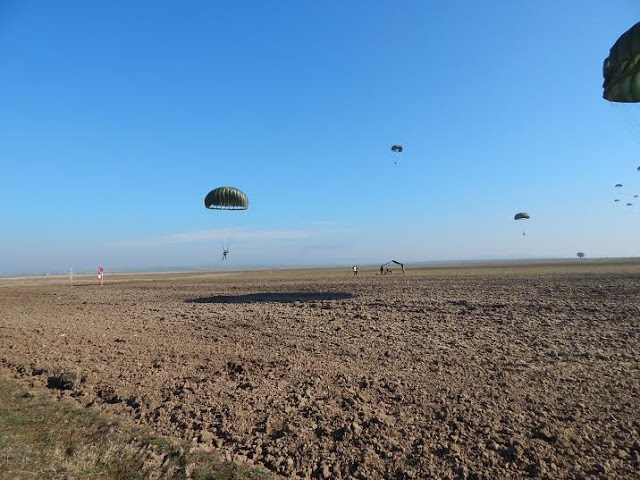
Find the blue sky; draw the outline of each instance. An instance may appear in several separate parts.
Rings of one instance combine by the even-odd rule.
[[[65,1],[3,0],[0,4],[0,201],[0,275],[77,269],[204,265],[221,267],[221,243],[228,239],[232,248],[226,266],[376,263],[393,258],[409,261],[492,258],[569,257],[582,250],[589,256],[640,256],[640,207],[613,207],[614,183],[624,183],[621,199],[640,192],[640,136],[628,127],[640,126],[640,107],[612,105],[602,99],[601,63],[618,36],[640,19],[640,4],[631,0],[554,0],[348,1]],[[246,191],[252,204],[247,212],[207,211],[202,204],[207,191],[226,184]],[[514,223],[513,214],[528,210],[532,220]],[[395,156],[389,147],[399,142],[406,150]]]

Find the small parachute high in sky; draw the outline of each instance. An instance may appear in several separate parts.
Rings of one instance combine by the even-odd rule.
[[[618,199],[614,199],[614,202],[618,202],[621,200]]]
[[[621,188],[623,185],[619,183],[614,186],[617,188]]]
[[[404,152],[403,151],[403,147],[400,145],[394,145],[391,147],[391,151],[397,154]],[[397,160],[394,160],[394,164],[397,164]]]
[[[226,210],[247,210],[249,205],[248,197],[244,193],[237,189],[232,187],[224,186],[215,189],[209,192],[205,198],[205,207],[209,209]]]
[[[633,195],[633,198],[637,198],[640,196],[637,195]]]
[[[515,213],[514,220],[522,220],[529,219],[530,217],[530,215],[526,212],[520,212],[516,214]],[[523,230],[522,235],[525,236],[526,236],[526,231]]]
[[[603,62],[603,75],[604,79],[603,88],[603,98],[612,102],[631,103],[640,102],[640,21],[622,34],[611,48],[609,55]]]
[[[633,204],[631,203],[627,203],[626,206],[633,206]]]

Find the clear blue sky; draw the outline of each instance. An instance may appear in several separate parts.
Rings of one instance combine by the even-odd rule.
[[[611,105],[602,99],[602,61],[619,35],[640,19],[640,4],[634,0],[602,0],[300,1],[65,1],[1,0],[0,5],[0,275],[78,269],[198,265],[220,266],[222,236],[231,242],[228,266],[362,263],[401,259],[406,261],[491,258],[568,257],[582,250],[589,256],[640,256],[640,207],[613,207],[614,183],[624,183],[621,199],[640,192],[640,139],[627,126],[640,124],[640,107]],[[252,203],[247,212],[207,211],[202,204],[207,191],[226,184],[246,191]],[[513,214],[528,210],[532,220],[515,223]],[[405,153],[394,157],[390,145],[405,145]]]

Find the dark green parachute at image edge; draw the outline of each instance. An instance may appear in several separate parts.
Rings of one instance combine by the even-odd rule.
[[[524,212],[519,212],[521,213],[517,213],[514,217],[514,220],[529,219],[530,217],[530,215],[528,213]]]
[[[604,61],[603,68],[604,84],[603,98],[612,102],[629,103],[635,103],[640,102],[640,22],[622,34],[611,48],[609,55]]]
[[[238,189],[232,187],[224,186],[215,189],[209,192],[205,198],[204,202],[206,208],[210,209],[227,210],[244,210],[248,209],[249,203],[248,196]]]

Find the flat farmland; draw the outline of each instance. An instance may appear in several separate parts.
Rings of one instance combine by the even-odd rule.
[[[0,278],[0,372],[34,389],[48,388],[53,394],[127,418],[170,438],[186,439],[199,448],[238,462],[261,465],[288,478],[579,478],[597,475],[613,478],[640,477],[640,263],[632,260],[425,267],[379,276],[377,269],[362,268],[356,278],[346,269],[108,275],[102,288],[90,276],[76,277],[72,287],[67,277]],[[68,382],[56,382],[65,371]]]

